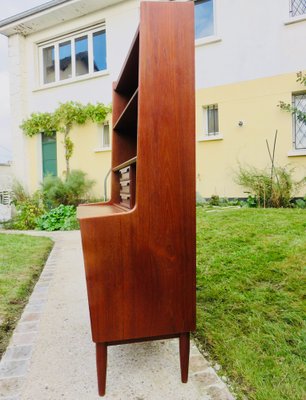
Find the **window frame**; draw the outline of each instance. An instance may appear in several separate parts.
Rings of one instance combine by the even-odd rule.
[[[207,137],[214,137],[219,135],[219,108],[217,103],[213,103],[215,104],[211,104],[203,106],[204,129],[204,135]],[[213,112],[217,111],[217,121],[218,127],[217,125],[218,130],[213,132],[209,132],[209,112],[210,110],[215,111]],[[215,119],[215,115],[214,114],[213,119]],[[214,126],[215,128],[215,124],[214,122]]]
[[[108,121],[107,121],[103,123],[101,129],[101,148],[104,150],[110,150],[111,148],[111,140],[110,125]],[[109,145],[107,146],[104,145],[105,127],[107,126],[108,128],[108,139]]]
[[[105,75],[108,71],[107,31],[104,23],[92,27],[88,27],[66,35],[59,36],[37,44],[38,48],[39,72],[39,87],[46,87],[55,85],[59,85],[75,81],[82,80],[101,75]],[[105,57],[106,69],[98,71],[94,71],[94,61],[93,38],[94,33],[105,31]],[[75,57],[76,56],[75,49],[75,41],[86,36],[87,37],[88,55],[88,73],[77,75]],[[71,77],[64,79],[60,79],[60,68],[59,45],[69,41],[71,45]],[[54,46],[55,77],[54,82],[44,83],[44,60],[43,55],[44,49]]]
[[[296,137],[297,133],[296,130],[297,122],[297,118],[295,113],[293,113],[292,116],[292,148],[294,152],[306,152],[306,146],[301,148],[296,147]],[[292,106],[296,108],[297,108],[296,103],[296,98],[300,96],[305,96],[305,102],[306,100],[306,92],[304,91],[302,92],[296,92],[292,94]],[[305,138],[304,140],[306,141],[306,124],[305,127],[305,131],[303,135]]]
[[[301,18],[306,17],[306,10],[305,8],[305,12],[297,14],[294,14],[293,16],[293,2],[297,0],[289,0],[289,17],[292,19]]]
[[[218,103],[212,103],[210,104],[202,105],[201,108],[201,132],[198,136],[197,140],[200,141],[209,141],[222,140],[223,136],[220,132],[220,122],[219,113],[220,109]],[[217,114],[218,130],[217,132],[208,132],[209,130],[209,125],[208,110],[213,106],[213,110],[217,110],[218,116]]]
[[[109,121],[107,120],[102,123],[97,124],[97,137],[98,147],[94,149],[94,152],[100,152],[111,151],[112,149],[112,136],[111,125]],[[109,142],[109,146],[104,146],[104,132],[105,126],[108,126]]]

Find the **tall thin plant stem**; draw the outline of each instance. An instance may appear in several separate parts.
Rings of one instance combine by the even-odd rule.
[[[274,136],[273,151],[271,155],[271,151],[270,148],[267,138],[266,141],[267,149],[268,151],[271,163],[271,191],[273,188],[273,177],[274,173],[279,187],[279,181],[278,176],[275,170],[275,154],[276,146],[278,131],[277,129]]]

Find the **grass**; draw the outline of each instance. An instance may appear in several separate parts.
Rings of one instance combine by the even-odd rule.
[[[235,388],[239,399],[246,398],[250,400],[305,400],[305,359],[305,280],[306,258],[306,210],[288,209],[250,209],[228,210],[217,212],[206,212],[204,208],[198,206],[197,261],[197,305],[198,317],[196,338],[205,350],[209,352],[211,358],[222,366],[222,375],[227,375]]]
[[[49,253],[53,245],[51,239],[40,237],[34,237],[23,235],[0,234],[0,358],[3,353],[8,343],[11,334],[15,326],[39,276]]]

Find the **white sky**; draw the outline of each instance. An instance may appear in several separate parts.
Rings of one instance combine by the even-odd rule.
[[[6,161],[11,159],[10,148],[11,150],[10,120],[9,93],[8,61],[8,53],[7,38],[0,34],[0,112],[0,162]],[[0,0],[0,20],[1,20],[29,9],[49,1],[50,0]]]

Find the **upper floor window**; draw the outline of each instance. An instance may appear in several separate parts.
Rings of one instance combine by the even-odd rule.
[[[106,34],[105,29],[100,28],[90,32],[82,33],[62,39],[47,45],[41,46],[41,82],[44,84],[72,79],[88,74],[92,74],[106,70],[107,66],[106,55]]]
[[[294,113],[293,116],[293,139],[294,149],[297,150],[302,150],[306,149],[306,125],[305,120],[296,113]],[[306,93],[303,94],[293,95],[293,105],[295,108],[303,113],[306,113]]]
[[[214,0],[196,0],[195,3],[195,38],[198,39],[205,37],[210,36],[214,34]]]
[[[306,0],[290,0],[290,13],[291,17],[295,17],[301,15],[306,14]]]

